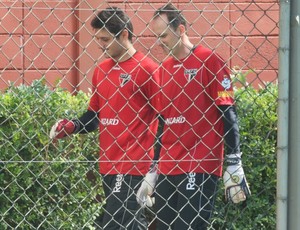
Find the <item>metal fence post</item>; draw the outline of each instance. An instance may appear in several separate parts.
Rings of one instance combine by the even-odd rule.
[[[279,52],[279,79],[278,108],[278,122],[277,165],[277,206],[276,204],[277,212],[277,217],[276,226],[277,230],[283,230],[287,229],[287,206],[288,166],[288,111],[289,107],[288,103],[289,91],[289,67],[290,41],[290,2],[286,0],[280,1],[280,17]]]
[[[288,195],[288,229],[293,230],[298,230],[300,225],[300,197],[299,199],[300,193],[300,176],[300,156],[299,152],[300,148],[300,124],[299,120],[300,116],[300,71],[300,46],[299,42],[300,34],[300,2],[297,0],[291,0],[291,14],[290,21],[291,19],[290,48],[290,93],[289,116],[290,120],[289,129],[289,168]]]

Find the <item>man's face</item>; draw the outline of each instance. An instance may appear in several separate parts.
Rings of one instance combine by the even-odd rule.
[[[99,46],[99,47],[103,52],[106,58],[111,58],[115,60],[117,60],[124,54],[125,50],[124,46],[122,44],[122,36],[121,36],[118,38],[113,34],[109,32],[106,28],[102,28],[102,29],[95,30],[95,37]]]
[[[152,22],[152,30],[157,37],[160,44],[160,45],[167,54],[175,54],[181,39],[179,28],[175,29],[175,30],[168,25],[168,21],[167,16],[164,14],[156,17]]]

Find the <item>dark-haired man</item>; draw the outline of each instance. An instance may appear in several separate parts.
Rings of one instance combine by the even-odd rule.
[[[110,7],[98,13],[91,23],[95,33],[95,37],[101,49],[107,58],[95,68],[92,81],[93,91],[87,111],[78,119],[70,120],[64,119],[57,122],[51,130],[50,137],[58,139],[74,133],[88,133],[99,127],[99,137],[100,147],[99,168],[103,178],[103,183],[106,199],[105,212],[103,218],[102,229],[114,229],[147,229],[147,225],[140,213],[141,209],[136,200],[135,194],[144,175],[148,172],[153,155],[153,145],[157,128],[157,122],[154,106],[158,89],[158,82],[157,65],[150,59],[144,56],[141,52],[137,52],[132,43],[133,27],[128,16],[120,8]]]

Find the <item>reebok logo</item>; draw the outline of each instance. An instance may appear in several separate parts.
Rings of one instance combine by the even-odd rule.
[[[114,187],[112,192],[114,193],[118,193],[120,192],[124,176],[122,175],[124,174],[118,174],[116,177],[115,187]]]
[[[196,173],[191,172],[191,173],[188,174],[188,182],[186,186],[186,190],[195,190],[195,189],[196,183],[195,185],[196,177],[195,179]]]

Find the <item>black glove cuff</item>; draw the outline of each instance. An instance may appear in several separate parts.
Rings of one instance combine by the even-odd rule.
[[[228,167],[229,166],[236,165],[240,165],[241,163],[241,153],[237,153],[239,154],[231,154],[226,156],[225,161]]]
[[[75,134],[79,132],[81,128],[80,121],[76,119],[72,120],[71,120],[74,124],[75,126],[75,130],[74,128],[73,134]]]
[[[226,162],[228,166],[237,165],[241,163],[241,159],[239,158],[228,158],[230,159],[226,159]]]

